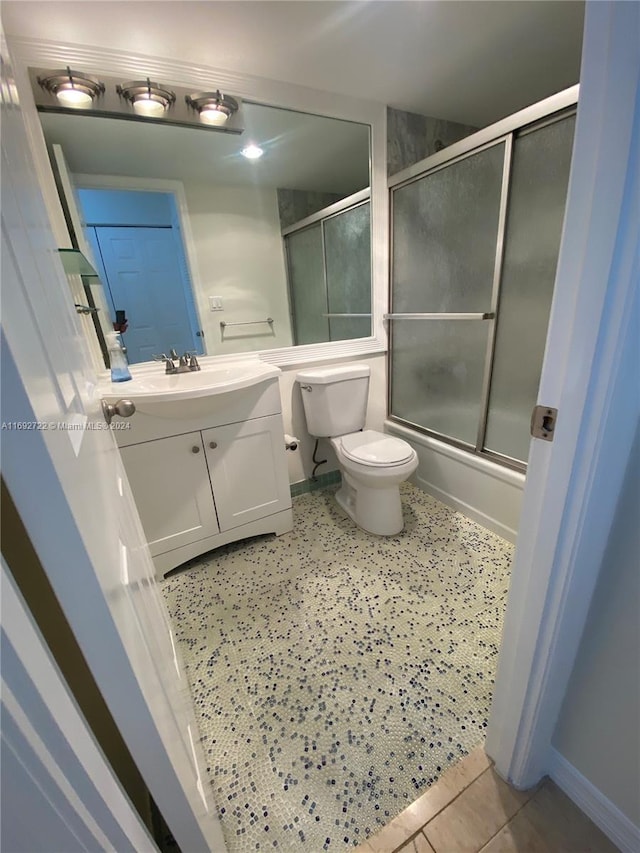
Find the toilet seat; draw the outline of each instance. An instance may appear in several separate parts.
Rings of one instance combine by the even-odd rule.
[[[413,451],[410,445],[403,440],[372,430],[365,430],[361,432],[353,433],[340,437],[341,450],[346,458],[359,464],[378,468],[393,467],[407,462],[413,456]]]

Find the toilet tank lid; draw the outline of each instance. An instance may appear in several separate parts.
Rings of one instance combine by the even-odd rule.
[[[336,365],[319,368],[313,368],[300,371],[296,377],[296,381],[300,383],[319,384],[327,384],[333,382],[366,377],[370,375],[370,368],[368,364],[356,363],[350,364]]]

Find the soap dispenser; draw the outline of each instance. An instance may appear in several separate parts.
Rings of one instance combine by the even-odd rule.
[[[128,364],[122,346],[118,332],[115,331],[107,333],[107,343],[111,372],[111,382],[122,382],[132,379]]]

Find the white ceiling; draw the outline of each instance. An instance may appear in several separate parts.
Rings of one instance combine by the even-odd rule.
[[[330,192],[344,197],[369,186],[369,127],[365,125],[253,104],[243,104],[242,109],[245,131],[240,135],[206,130],[83,115],[41,113],[40,117],[47,142],[61,144],[71,171],[80,173],[194,181],[231,186],[256,186]],[[257,143],[265,152],[259,160],[249,161],[239,153],[248,143]]]
[[[481,126],[578,82],[584,3],[570,0],[512,0],[508,2],[478,0],[366,0],[347,2],[340,0],[234,0],[227,2],[180,0],[83,0],[79,2],[47,2],[43,0],[8,0],[2,4],[4,28],[8,34],[116,49],[185,61],[346,94],[445,119]]]

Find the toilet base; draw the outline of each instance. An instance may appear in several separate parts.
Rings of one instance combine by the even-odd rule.
[[[383,536],[397,535],[404,529],[404,522],[399,487],[399,483],[385,487],[368,487],[354,481],[343,468],[342,472],[342,486],[336,494],[336,499],[338,503],[351,519],[360,527],[370,533]]]

